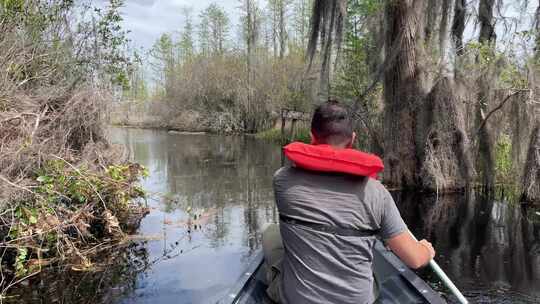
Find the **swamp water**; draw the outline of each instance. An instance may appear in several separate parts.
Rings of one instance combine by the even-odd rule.
[[[150,177],[142,183],[151,196],[148,202],[151,211],[143,220],[133,243],[126,246],[105,271],[97,274],[77,274],[67,273],[41,279],[37,286],[20,287],[29,290],[22,299],[27,303],[112,303],[119,304],[142,303],[154,304],[213,303],[223,297],[243,272],[255,252],[260,248],[262,231],[266,224],[277,221],[277,213],[274,206],[271,182],[273,172],[281,165],[281,154],[278,146],[249,137],[231,136],[170,134],[164,131],[112,128],[110,134],[111,140],[126,147],[133,159],[150,169]],[[441,197],[404,193],[393,193],[402,215],[412,231],[420,238],[429,238],[438,252],[437,261],[472,303],[540,303],[540,210],[527,209],[519,205],[485,198],[481,194],[455,195]],[[430,270],[423,270],[419,273],[438,290],[444,290]]]

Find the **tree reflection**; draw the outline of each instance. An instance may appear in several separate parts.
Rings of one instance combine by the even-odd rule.
[[[495,199],[487,195],[470,191],[463,194],[438,197],[407,193],[394,193],[397,204],[410,229],[420,237],[432,240],[439,254],[437,259],[450,276],[456,280],[457,285],[474,295],[484,288],[488,292],[512,291],[518,294],[524,294],[528,297],[540,297],[540,279],[539,275],[540,265],[539,251],[540,245],[539,223],[531,218],[531,211],[527,207]]]
[[[144,242],[133,242],[123,246],[115,246],[109,250],[100,252],[95,258],[94,269],[82,272],[72,270],[68,267],[59,269],[52,268],[39,274],[30,280],[29,284],[19,286],[8,298],[3,299],[2,303],[71,303],[75,304],[106,303],[112,303],[117,299],[131,292],[136,286],[137,276],[149,267],[148,254]]]
[[[207,135],[203,136],[183,135],[172,135],[161,132],[155,134],[150,143],[142,144],[141,137],[146,138],[139,130],[119,130],[130,134],[116,136],[133,151],[139,161],[161,176],[162,185],[156,189],[163,197],[159,206],[167,213],[185,212],[183,221],[188,222],[188,210],[196,216],[209,215],[202,226],[202,230],[210,246],[216,248],[224,246],[229,241],[239,238],[250,253],[260,247],[262,226],[268,222],[276,222],[277,216],[274,205],[271,181],[274,172],[279,166],[281,152],[277,146],[245,136],[221,136]],[[241,223],[243,232],[239,234],[231,231],[232,227]]]
[[[247,137],[170,135],[163,132],[129,130],[121,138],[141,163],[150,169],[151,177],[144,186],[152,192],[162,194],[153,206],[163,212],[171,222],[168,228],[163,218],[164,243],[191,247],[202,244],[214,252],[208,256],[227,259],[226,251],[233,248],[235,256],[226,261],[246,259],[260,247],[262,228],[266,223],[277,222],[278,217],[274,202],[271,181],[274,172],[280,165],[281,155],[279,147]],[[402,192],[393,194],[404,218],[417,237],[432,240],[438,252],[437,260],[454,281],[471,298],[488,296],[476,302],[491,302],[502,295],[511,294],[509,302],[515,302],[513,297],[540,297],[540,241],[540,211],[494,198],[478,192],[469,191],[462,194],[440,196]],[[185,243],[176,241],[184,233],[188,233]],[[422,275],[437,281],[429,271],[424,271]],[[226,269],[230,276],[232,269]],[[181,269],[188,272],[197,270]],[[159,220],[152,225],[161,224]]]

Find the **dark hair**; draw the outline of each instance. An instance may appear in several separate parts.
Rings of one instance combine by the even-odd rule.
[[[344,144],[351,140],[353,132],[352,123],[348,113],[347,109],[336,100],[329,100],[316,108],[311,123],[311,131],[318,142],[323,144],[338,145]]]

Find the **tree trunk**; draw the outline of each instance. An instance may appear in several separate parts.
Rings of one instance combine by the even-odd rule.
[[[535,57],[538,59],[540,56],[540,2],[536,10],[535,17],[535,27],[534,29],[536,33],[535,46]]]
[[[332,6],[328,13],[330,14],[329,21],[324,22],[325,31],[324,39],[321,37],[322,43],[322,62],[320,76],[320,85],[319,94],[320,102],[324,102],[329,99],[330,81],[331,55],[331,51],[333,40],[333,26],[335,18],[337,6],[337,1],[332,1]]]
[[[417,156],[416,109],[421,108],[426,94],[422,87],[422,72],[418,61],[421,56],[419,51],[422,38],[423,26],[423,15],[424,0],[404,0],[400,1],[391,1],[386,4],[385,11],[387,22],[385,53],[386,59],[396,55],[390,66],[384,72],[384,93],[385,105],[384,112],[385,164],[384,181],[392,186],[404,188],[418,186],[418,171],[420,167],[419,160]]]
[[[456,54],[460,57],[463,53],[463,35],[465,27],[466,4],[466,0],[455,0],[454,15],[452,25],[452,39],[456,50]]]
[[[480,24],[480,28],[479,43],[490,43],[496,40],[496,36],[494,28],[493,19],[493,12],[495,0],[480,0],[479,7],[479,16],[478,16]]]
[[[426,45],[430,45],[430,41],[431,41],[435,32],[437,17],[439,15],[440,1],[442,0],[427,0],[426,14],[427,14],[425,27],[424,28],[424,34],[426,42]]]
[[[479,78],[478,83],[479,90],[475,108],[476,124],[478,128],[480,126],[478,139],[479,148],[478,163],[482,176],[481,176],[483,184],[489,188],[493,188],[495,184],[495,158],[493,150],[494,142],[490,129],[490,122],[483,123],[485,116],[489,109],[490,97],[490,81],[489,77],[491,68],[488,66]],[[494,0],[481,0],[479,4],[479,11],[480,29],[479,42],[494,47],[496,37],[494,32],[493,17]]]
[[[286,9],[285,0],[280,0],[279,3],[279,25],[280,47],[280,51],[279,55],[280,59],[283,59],[285,55],[286,47],[286,38],[287,40],[286,25],[285,19]]]
[[[447,34],[448,28],[448,21],[449,9],[451,4],[451,0],[443,0],[442,7],[441,16],[442,14],[439,30],[439,45],[440,61],[443,62],[445,61],[446,49],[448,33]]]
[[[306,39],[308,31],[307,27],[308,27],[309,22],[306,21],[306,19],[309,20],[309,16],[306,12],[308,9],[307,5],[306,0],[300,0],[299,16],[300,20],[301,21],[297,24],[298,28],[297,31],[300,35],[299,44],[304,50],[306,47]]]
[[[372,79],[380,77],[379,72],[380,68],[383,64],[384,60],[384,51],[383,53],[385,42],[385,17],[383,11],[374,16],[374,22],[371,22],[367,25],[368,29],[367,33],[371,36],[372,41],[374,41],[375,46],[372,48],[368,48],[367,51],[366,63],[369,67],[370,74]]]
[[[271,1],[271,7],[272,13],[271,11],[272,17],[272,32],[273,48],[273,52],[274,58],[277,58],[279,53],[278,50],[278,15],[276,6],[277,6],[276,2],[275,1]]]
[[[523,187],[522,201],[540,204],[540,107],[536,105],[537,108],[532,110],[535,125],[532,132],[526,160],[524,167],[522,180],[524,188]],[[540,2],[536,11],[534,29],[536,33],[535,50],[534,62],[532,64],[532,70],[533,68],[531,87],[534,88],[533,92],[537,93],[537,82],[540,77],[538,61],[540,58]]]
[[[252,0],[246,0],[246,8],[247,30],[246,36],[247,58],[247,112],[245,126],[245,130],[249,132],[253,131],[255,123],[251,120],[253,119],[251,114],[254,109],[252,94],[253,76],[254,47],[255,41],[255,31],[254,27],[255,23],[254,16],[254,10]]]
[[[534,111],[533,106],[526,103],[533,96],[530,96],[530,92],[523,92],[513,97],[515,99],[509,102],[511,102],[509,113],[509,126],[512,134],[511,138],[512,142],[511,144],[512,166],[517,179],[517,176],[521,180],[524,167],[526,161],[528,145],[530,140],[530,133],[535,125],[531,115]],[[533,76],[534,70],[530,72],[529,77],[533,80]],[[534,88],[534,80],[529,84]]]
[[[522,201],[540,204],[540,121],[537,119],[536,125],[531,135],[531,137],[527,159],[524,170],[523,179],[523,190]]]
[[[478,158],[480,171],[481,171],[483,184],[489,188],[493,188],[495,184],[495,158],[493,150],[494,142],[489,125],[489,121],[487,121],[479,130],[478,138],[479,150]],[[475,111],[476,119],[476,125],[480,126],[485,118],[485,114],[487,111],[490,97],[489,94],[489,86],[486,77],[483,75],[479,81],[479,91],[477,103]]]
[[[473,172],[473,167],[469,149],[469,140],[466,132],[465,121],[453,80],[448,78],[442,78],[435,85],[428,96],[425,108],[425,127],[419,129],[426,129],[424,151],[421,174],[423,188],[435,191],[451,191],[465,188],[470,183]]]

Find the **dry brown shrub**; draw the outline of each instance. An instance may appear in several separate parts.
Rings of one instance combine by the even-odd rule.
[[[55,47],[49,42],[39,40],[48,37],[47,32],[40,38],[33,37],[15,23],[6,24],[0,18],[0,117],[0,257],[0,297],[23,280],[34,275],[47,265],[81,264],[84,268],[90,265],[97,250],[112,246],[123,238],[138,222],[146,212],[144,207],[134,200],[144,195],[136,184],[144,169],[138,165],[126,163],[127,159],[123,149],[110,145],[104,135],[103,117],[107,109],[107,101],[113,100],[106,89],[100,89],[83,77],[85,69],[74,65],[73,50]]]
[[[147,211],[138,199],[145,194],[137,186],[138,178],[145,173],[140,165],[126,163],[126,155],[123,148],[110,145],[105,138],[102,117],[106,107],[107,94],[88,89],[78,89],[71,92],[58,90],[59,95],[32,95],[30,91],[9,95],[3,93],[3,107],[0,112],[0,233],[3,244],[0,249],[2,259],[0,293],[5,293],[26,278],[34,275],[47,265],[70,264],[81,265],[76,267],[91,270],[92,260],[96,253],[96,248],[108,248],[124,238],[125,234],[133,231]]]
[[[102,164],[109,163],[105,156],[109,147],[104,137],[101,117],[105,104],[106,96],[84,89],[76,93],[66,93],[58,97],[34,97],[23,94],[18,94],[4,100],[7,111],[0,111],[0,174],[2,181],[0,185],[0,201],[5,202],[12,199],[15,192],[26,191],[22,188],[32,185],[33,181],[29,180],[41,166],[44,162],[57,156],[76,164],[82,161],[88,164]],[[90,153],[89,148],[99,144],[101,153],[94,149],[94,153]]]

